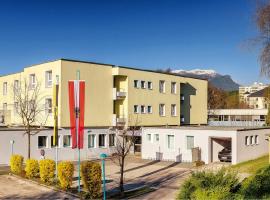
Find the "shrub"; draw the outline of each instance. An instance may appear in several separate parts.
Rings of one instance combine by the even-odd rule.
[[[216,187],[204,189],[199,188],[195,190],[195,191],[192,195],[192,199],[195,200],[209,199],[210,200],[222,200],[233,199],[231,194],[230,189],[229,187],[222,187],[218,186]]]
[[[245,197],[243,198],[252,199],[259,199],[263,198],[268,197],[270,196],[270,166],[267,167],[259,170],[258,170],[255,175],[246,179],[242,182],[241,190],[241,194]]]
[[[74,164],[71,162],[65,161],[58,163],[58,177],[60,184],[61,188],[66,190],[70,188],[72,184],[72,180],[74,173]]]
[[[23,158],[24,160],[23,156],[19,155],[12,155],[10,159],[10,168],[12,173],[20,175],[22,174],[23,166],[22,168],[23,164]]]
[[[181,187],[180,191],[178,195],[178,199],[186,199],[199,198],[199,194],[203,196],[212,195],[214,200],[219,194],[218,193],[219,188],[223,188],[222,189],[227,192],[223,194],[225,199],[228,194],[232,195],[238,191],[239,187],[239,181],[236,175],[234,172],[223,169],[222,169],[217,172],[204,171],[192,173],[191,177],[185,181]]]
[[[101,167],[99,163],[92,162],[90,161],[85,161],[87,162],[83,162],[81,166],[81,171],[82,179],[84,187],[88,190],[89,194],[89,197],[92,199],[96,199],[100,197],[101,195]]]
[[[39,177],[39,164],[37,160],[33,159],[30,159],[26,160],[26,168],[25,166],[26,177],[32,179],[30,178],[35,178]]]
[[[39,164],[40,170],[40,180],[45,183],[51,184],[53,182],[55,170],[55,162],[53,160],[47,159],[43,159],[45,160],[41,160]]]

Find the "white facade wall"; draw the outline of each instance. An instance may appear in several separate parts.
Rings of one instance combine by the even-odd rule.
[[[264,142],[265,134],[269,129],[247,131],[227,130],[215,130],[181,129],[150,128],[144,128],[142,132],[142,158],[145,159],[157,160],[157,153],[162,153],[162,160],[178,161],[185,162],[192,162],[192,151],[187,149],[187,136],[194,136],[194,147],[199,147],[201,150],[201,160],[207,164],[211,162],[216,160],[217,154],[220,148],[215,150],[215,146],[212,147],[212,139],[220,139],[231,140],[232,156],[232,164],[237,164],[237,163],[256,158],[267,153],[268,151],[267,143]],[[245,147],[245,135],[259,135],[260,143],[251,147]],[[167,135],[174,135],[174,148],[169,150],[168,146]],[[154,141],[154,134],[159,134],[159,141]],[[151,134],[151,141],[148,141],[147,134]]]
[[[81,151],[81,158],[82,160],[98,158],[102,152],[103,153],[110,154],[114,152],[114,147],[109,147],[109,133],[112,133],[107,129],[95,129],[87,130],[86,128],[84,136],[84,147]],[[18,130],[17,131],[13,130],[5,130],[0,130],[0,164],[8,164],[10,157],[12,154],[12,146],[10,142],[12,140],[14,141],[13,148],[13,153],[23,155],[26,161],[28,152],[27,150],[28,146],[27,139],[27,135],[23,135],[24,131]],[[51,137],[53,134],[53,130],[44,130],[35,135],[31,136],[31,158],[40,159],[40,152],[41,148],[38,147],[38,136],[48,136],[47,145],[49,145],[45,148],[43,148],[45,151],[45,158],[55,159],[55,148],[51,147]],[[78,150],[70,147],[63,147],[63,135],[70,135],[70,129],[63,129],[59,130],[60,142],[58,150],[58,160],[78,160]],[[88,134],[96,134],[96,144],[94,148],[88,148]],[[106,134],[105,141],[105,147],[98,147],[98,134]]]

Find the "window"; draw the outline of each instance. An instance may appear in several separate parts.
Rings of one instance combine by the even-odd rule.
[[[134,105],[134,113],[139,113],[139,109],[138,105]]]
[[[152,91],[153,87],[152,82],[150,81],[148,81],[148,89],[151,89]]]
[[[141,88],[144,89],[146,88],[146,84],[145,81],[141,81]]]
[[[109,134],[109,146],[111,147],[115,146],[115,134]]]
[[[146,113],[146,109],[144,105],[141,105],[141,113],[144,114]]]
[[[259,139],[258,135],[255,135],[255,144],[259,144]]]
[[[164,80],[160,80],[159,85],[159,89],[160,93],[165,93],[165,81]]]
[[[45,74],[45,86],[47,87],[51,87],[52,85],[52,71],[46,71]]]
[[[171,116],[176,116],[176,104],[171,104]]]
[[[247,145],[248,147],[249,143],[249,136],[245,136],[245,145]]]
[[[150,115],[152,112],[152,106],[147,106],[147,111]]]
[[[150,141],[151,143],[151,134],[147,134],[147,141]]]
[[[47,148],[48,146],[48,140],[47,142],[48,138],[47,136],[38,136],[38,148]]]
[[[55,137],[51,136],[51,147],[55,147],[55,145],[53,145],[53,138]],[[58,146],[60,146],[60,136],[58,136]]]
[[[71,147],[71,135],[64,135],[63,138],[63,147]]]
[[[187,146],[188,151],[189,150],[193,148],[194,148],[194,136],[187,136],[186,138]]]
[[[47,98],[46,100],[45,98],[45,111],[47,114],[52,113],[52,99],[51,98]]]
[[[155,134],[154,137],[155,142],[158,142],[159,140],[159,134]]]
[[[14,80],[14,89],[17,90],[19,89],[19,80]]]
[[[29,80],[30,78],[29,82],[29,85],[31,89],[34,89],[36,86],[36,79],[35,74],[30,74]]]
[[[159,115],[161,116],[165,116],[165,104],[160,104],[159,107]]]
[[[92,134],[89,134],[88,137],[88,148],[95,148],[96,146],[96,140],[95,142],[96,138],[96,135]]]
[[[16,114],[19,110],[18,111],[19,107],[18,102],[14,102],[14,110]]]
[[[106,135],[104,134],[99,134],[99,147],[105,147],[105,141]]]
[[[139,88],[139,81],[138,80],[134,80],[134,86],[135,88]]]
[[[174,135],[167,135],[167,141],[168,149],[174,149]]]
[[[7,82],[4,82],[3,85],[3,95],[7,95]]]
[[[176,82],[171,82],[171,92],[172,94],[176,94],[177,93]]]
[[[31,100],[27,103],[29,103],[29,107],[31,111],[34,111],[35,107],[36,107],[35,102],[35,100]]]
[[[254,141],[253,140],[253,136],[250,136],[250,145],[251,145],[255,144],[253,143]]]

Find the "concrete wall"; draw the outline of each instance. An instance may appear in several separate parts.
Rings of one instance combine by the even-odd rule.
[[[82,160],[87,159],[98,158],[101,153],[105,153],[110,154],[114,151],[114,147],[109,147],[109,139],[108,134],[110,133],[108,129],[86,129],[84,137],[84,147],[81,151],[81,156]],[[0,164],[8,164],[12,152],[11,147],[10,141],[12,140],[14,141],[13,148],[13,153],[23,155],[26,160],[27,158],[27,135],[22,134],[25,132],[19,130],[15,131],[5,130],[6,131],[0,130]],[[51,148],[51,137],[54,131],[50,130],[45,130],[38,133],[37,135],[31,136],[31,157],[36,159],[40,159],[40,150],[42,150],[38,148],[38,136],[48,136],[48,148],[43,148],[45,151],[45,158],[55,159],[55,148]],[[78,160],[78,150],[75,150],[70,147],[63,147],[63,135],[70,135],[69,129],[63,129],[59,130],[60,142],[58,152],[58,156],[59,160]],[[106,145],[103,149],[96,146],[95,148],[88,148],[88,134],[96,134],[96,144],[98,144],[98,134],[106,134]]]
[[[254,159],[258,157],[266,154],[269,152],[268,145],[268,141],[266,141],[267,136],[266,138],[265,134],[269,134],[270,130],[268,129],[263,129],[259,130],[239,131],[237,133],[237,163],[242,162],[248,160]],[[245,137],[248,136],[253,136],[253,140],[256,135],[258,136],[258,144],[255,144],[245,145]]]
[[[232,156],[233,154],[232,162],[234,165],[237,161],[235,155],[237,155],[236,150],[236,131],[231,131],[209,130],[173,129],[157,128],[144,128],[142,132],[142,159],[156,159],[156,153],[159,152],[163,154],[163,160],[176,161],[179,156],[182,162],[192,162],[192,157],[191,150],[188,150],[187,147],[186,136],[194,136],[194,147],[199,147],[201,150],[201,159],[206,163],[210,163],[212,158],[211,143],[211,137],[220,138],[224,138],[224,137],[232,139]],[[175,139],[174,148],[169,150],[167,147],[167,135],[174,135]],[[154,134],[159,134],[159,141],[157,142],[153,140]],[[147,141],[147,134],[152,134],[152,142]]]

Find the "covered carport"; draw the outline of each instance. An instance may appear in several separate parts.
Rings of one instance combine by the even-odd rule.
[[[233,150],[232,149],[232,138],[230,137],[210,137],[211,147],[211,162],[220,162],[219,158],[218,157],[218,153],[224,149],[225,148]]]

